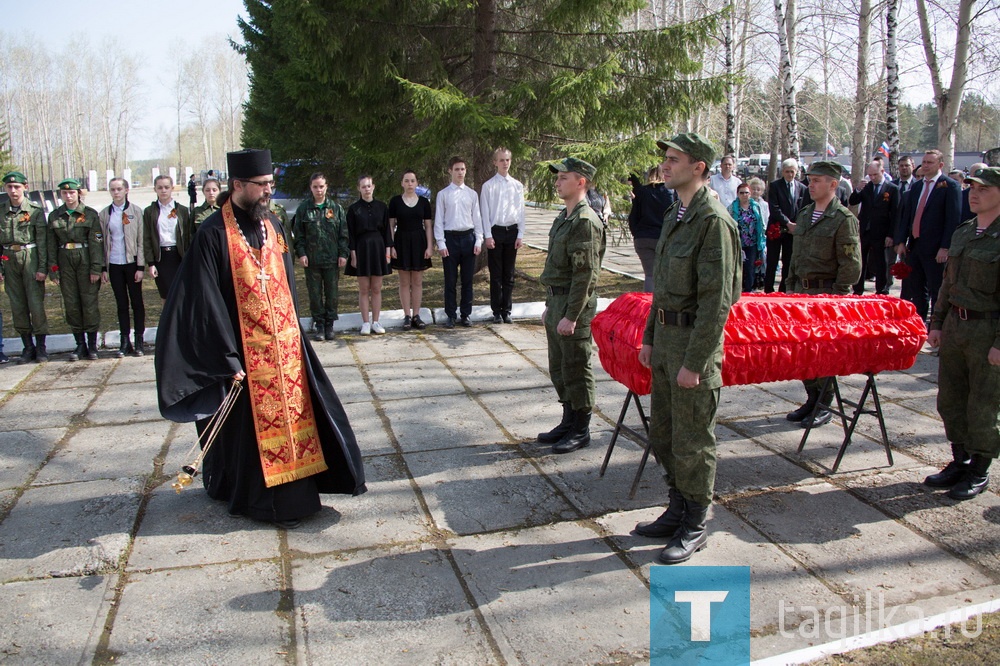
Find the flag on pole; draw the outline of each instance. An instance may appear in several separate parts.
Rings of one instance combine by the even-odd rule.
[[[828,143],[826,147],[826,155],[831,157],[837,155],[837,151],[836,150],[832,145]]]
[[[890,155],[890,148],[889,144],[885,141],[883,141],[877,152],[883,155],[888,159]]]

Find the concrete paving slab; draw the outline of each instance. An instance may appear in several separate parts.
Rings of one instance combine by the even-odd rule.
[[[147,361],[147,356],[143,357],[126,357],[119,359],[107,379],[107,384],[124,384],[146,382],[155,382],[154,364]],[[147,351],[148,356],[152,356],[152,351]]]
[[[29,488],[20,498],[0,527],[0,581],[6,582],[17,579],[90,575],[115,571],[129,543],[129,534],[135,521],[142,485],[134,479],[117,479]]]
[[[591,530],[571,522],[515,532],[473,536],[454,540],[452,551],[470,589],[507,663],[532,664],[634,662],[648,659],[649,590],[645,583],[624,566],[617,553]]]
[[[193,485],[177,494],[167,481],[153,492],[146,507],[141,525],[135,536],[133,548],[128,563],[128,570],[151,570],[273,558],[279,555],[278,529],[271,525],[242,517],[229,515],[225,504],[208,498],[198,476]]]
[[[480,394],[479,399],[491,414],[501,421],[514,438],[523,441],[534,441],[539,432],[549,430],[559,423],[562,414],[556,393],[549,383],[543,387],[521,390],[508,390],[496,391]]]
[[[438,359],[430,358],[416,361],[402,361],[366,366],[367,374],[376,395],[382,400],[395,400],[428,396],[440,396],[464,393],[465,389],[445,363]]]
[[[439,396],[389,402],[383,406],[390,420],[392,429],[401,449],[405,452],[476,446],[504,442],[508,442],[507,438],[494,422],[471,397],[464,395]]]
[[[47,458],[52,450],[62,440],[67,430],[63,428],[51,428],[26,431],[0,432],[0,489],[11,489],[23,486]]]
[[[773,541],[781,544],[816,575],[822,577],[838,592],[845,595],[864,595],[866,590],[882,590],[888,605],[906,604],[920,599],[944,595],[981,586],[981,576],[974,568],[948,554],[945,550],[877,510],[829,484],[802,485],[791,491],[776,491],[732,500],[727,506]],[[787,520],[793,514],[797,520]]]
[[[578,515],[565,500],[553,492],[553,487],[517,450],[490,445],[475,447],[406,453],[404,459],[421,491],[437,527],[461,535],[538,525],[574,518]]]
[[[365,552],[299,560],[294,567],[297,636],[299,640],[299,661],[303,663],[352,665],[361,662],[385,664],[493,664],[502,662],[490,647],[491,641],[478,621],[448,559],[442,551],[430,548],[410,548]]]
[[[0,661],[11,663],[47,666],[54,664],[79,664],[91,662],[104,627],[104,623],[118,578],[116,575],[37,580],[0,584],[0,607],[17,610],[12,613],[5,613]]]
[[[71,435],[65,443],[40,472],[34,481],[34,485],[42,485],[127,477],[140,478],[154,473],[153,460],[160,451],[170,429],[170,423],[162,421],[151,421],[142,423],[80,429]]]
[[[338,397],[342,403],[359,402],[371,402],[372,394],[360,373],[354,368],[346,366],[326,368],[327,374]]]
[[[788,399],[792,395],[783,396],[775,394],[758,386],[742,385],[722,387],[717,414],[718,421],[723,422],[754,417],[779,417],[783,418],[786,413],[798,407],[799,403]],[[801,391],[796,391],[794,396],[795,400],[799,400]]]
[[[539,323],[525,323],[512,326],[508,325],[497,326],[492,329],[493,333],[504,341],[513,349],[519,351],[530,349],[547,349],[547,343],[544,329]]]
[[[31,363],[23,365],[18,364],[14,359],[9,363],[0,367],[0,391],[5,393],[14,389],[30,375],[44,364],[39,364]]]
[[[75,362],[65,362],[65,368],[61,359],[54,359],[45,364],[37,364],[38,371],[34,372],[22,388],[26,390],[45,390],[43,389],[90,387],[101,385],[115,368],[115,363],[109,359],[101,359],[97,361],[82,360]]]
[[[400,362],[413,361],[436,358],[436,352],[429,346],[418,332],[400,332],[396,334],[353,339],[351,345],[360,362],[370,370],[377,364],[394,364]]]
[[[757,445],[750,440],[724,426],[716,426],[717,446],[717,469],[715,493],[718,498],[745,492],[790,485],[813,481],[814,477],[807,469],[790,461],[775,453]]]
[[[310,554],[378,547],[385,544],[402,544],[429,538],[431,525],[423,513],[414,488],[406,472],[405,464],[399,455],[366,458],[365,466],[367,493],[354,497],[343,495],[321,495],[325,509],[316,516],[309,518],[299,529],[287,532],[288,547],[295,551]]]
[[[9,396],[8,400],[0,407],[0,431],[32,430],[39,428],[65,427],[79,421],[96,393],[95,387],[84,387],[42,391],[25,391]]]
[[[345,366],[355,366],[356,360],[353,354],[352,347],[345,337],[338,337],[333,341],[315,342],[311,342],[312,347],[324,368],[327,368],[329,374],[334,375],[330,368]]]
[[[347,403],[343,405],[363,456],[374,456],[394,453],[396,450],[381,418],[376,411],[373,402],[361,402]]]
[[[161,420],[157,399],[156,382],[107,385],[85,414],[87,421],[94,424],[124,423],[137,423]]]
[[[166,664],[189,663],[274,664],[284,662],[290,648],[290,626],[277,612],[281,599],[281,578],[279,566],[271,562],[241,563],[133,575],[121,598],[108,650],[116,656],[116,664]]]
[[[487,356],[496,352],[501,347],[490,329],[480,326],[475,326],[468,329],[460,327],[450,330],[439,327],[429,328],[423,333],[424,338],[437,354],[446,359],[451,359],[463,356],[483,355]]]
[[[481,395],[489,392],[541,388],[552,385],[548,375],[541,372],[531,363],[519,354],[511,352],[509,353],[495,353],[487,356],[473,357],[460,357],[447,360],[448,364],[462,380],[469,389]]]

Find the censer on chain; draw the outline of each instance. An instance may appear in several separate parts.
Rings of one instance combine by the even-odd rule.
[[[243,387],[242,380],[236,380],[232,385],[224,400],[217,411],[211,417],[198,440],[191,448],[188,457],[194,454],[197,448],[201,449],[191,464],[183,466],[171,486],[178,494],[185,488],[191,485],[194,477],[198,475],[201,464],[220,431],[222,425],[232,410]]]

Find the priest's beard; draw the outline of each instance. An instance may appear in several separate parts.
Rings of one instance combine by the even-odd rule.
[[[267,219],[270,211],[270,195],[264,194],[258,200],[253,200],[249,197],[245,195],[242,197],[238,196],[234,196],[234,203],[244,210],[247,210],[253,220],[260,221]]]

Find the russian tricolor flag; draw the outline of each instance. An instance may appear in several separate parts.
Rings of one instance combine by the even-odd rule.
[[[888,159],[890,155],[890,147],[887,142],[883,141],[877,152],[881,153],[883,155]]]

